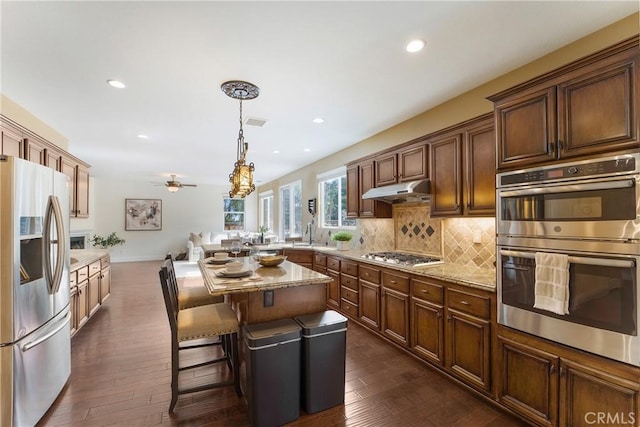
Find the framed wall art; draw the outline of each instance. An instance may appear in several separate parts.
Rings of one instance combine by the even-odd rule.
[[[125,230],[130,231],[149,231],[162,230],[162,199],[125,199]]]

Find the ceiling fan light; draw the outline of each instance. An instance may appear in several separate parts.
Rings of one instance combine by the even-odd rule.
[[[179,189],[179,187],[175,186],[167,186],[167,190],[171,193],[174,193],[178,191]]]

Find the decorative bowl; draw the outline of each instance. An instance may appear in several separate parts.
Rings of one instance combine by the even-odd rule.
[[[260,257],[259,262],[262,266],[267,267],[273,267],[277,266],[283,262],[285,259],[286,261],[286,256],[280,255],[275,255],[273,256],[266,256]]]

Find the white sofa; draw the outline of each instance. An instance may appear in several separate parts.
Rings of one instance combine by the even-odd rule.
[[[204,257],[204,251],[201,245],[216,244],[220,244],[223,239],[231,239],[238,238],[243,242],[257,243],[261,233],[251,232],[200,232],[198,233],[191,233],[187,241],[187,258],[189,262],[194,262]],[[275,242],[279,239],[275,234],[265,233],[264,238],[264,244]]]

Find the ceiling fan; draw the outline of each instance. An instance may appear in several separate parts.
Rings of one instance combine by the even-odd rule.
[[[171,176],[171,180],[169,180],[164,184],[167,188],[169,192],[177,192],[180,188],[187,187],[197,187],[197,185],[195,184],[184,184],[179,181],[176,180],[176,175],[172,174]]]

